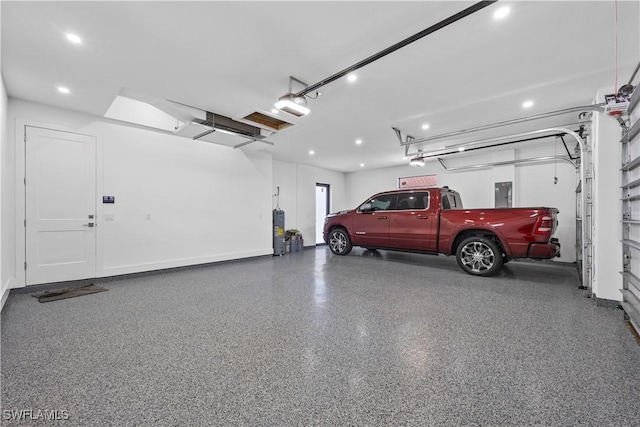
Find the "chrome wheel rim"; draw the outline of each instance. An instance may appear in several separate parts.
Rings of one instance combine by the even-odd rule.
[[[345,251],[347,244],[347,239],[343,232],[335,232],[331,234],[330,242],[329,243],[332,250],[336,253],[341,253]]]
[[[495,254],[491,247],[481,242],[470,242],[461,249],[461,256],[460,258],[463,265],[472,272],[477,273],[482,273],[492,268],[495,262]]]

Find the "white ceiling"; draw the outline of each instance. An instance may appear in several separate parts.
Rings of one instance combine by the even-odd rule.
[[[102,116],[123,88],[175,101],[231,117],[257,109],[270,111],[276,99],[288,91],[290,74],[312,85],[476,3],[467,1],[247,2],[2,2],[2,72],[9,96]],[[508,1],[503,0],[409,45],[357,71],[358,81],[350,83],[343,78],[321,88],[323,95],[307,102],[312,112],[292,128],[268,137],[276,145],[252,144],[273,153],[274,158],[346,172],[388,166],[408,163],[391,126],[418,138],[590,103],[598,89],[610,86],[611,92],[627,82],[640,59],[640,2],[620,0],[617,4],[617,62],[615,2],[611,1]],[[502,6],[510,6],[510,14],[502,20],[494,20],[493,13]],[[83,37],[82,45],[72,45],[64,36],[68,31]],[[72,92],[63,96],[55,88],[63,84]],[[520,105],[529,98],[535,105],[526,111]],[[423,122],[431,126],[423,131]]]

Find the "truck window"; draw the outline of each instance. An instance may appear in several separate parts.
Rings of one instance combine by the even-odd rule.
[[[393,204],[395,198],[395,194],[387,194],[385,195],[381,195],[377,197],[370,199],[367,203],[371,205],[372,210],[376,211],[383,210],[390,210],[395,207]]]
[[[442,200],[442,209],[446,210],[451,209],[448,195],[443,195]]]
[[[457,193],[442,193],[442,210],[457,209],[462,209],[462,203],[460,198]]]
[[[423,210],[429,207],[429,192],[417,192],[415,193],[402,193],[398,194],[398,198],[396,208],[396,210]]]

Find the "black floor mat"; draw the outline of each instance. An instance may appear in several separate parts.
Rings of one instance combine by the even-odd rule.
[[[96,286],[94,284],[90,284],[80,287],[63,289],[51,291],[47,291],[34,294],[31,295],[36,298],[37,298],[40,303],[42,303],[85,295],[106,291],[109,289]]]

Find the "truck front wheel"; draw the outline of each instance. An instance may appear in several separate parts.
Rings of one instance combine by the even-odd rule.
[[[489,276],[494,274],[499,271],[503,264],[502,251],[496,243],[488,238],[477,236],[472,236],[462,241],[458,246],[456,253],[456,258],[459,265],[466,273],[478,276]]]
[[[352,245],[348,234],[344,228],[337,227],[332,230],[329,235],[329,247],[332,253],[339,255],[346,255],[350,253],[352,249]]]

